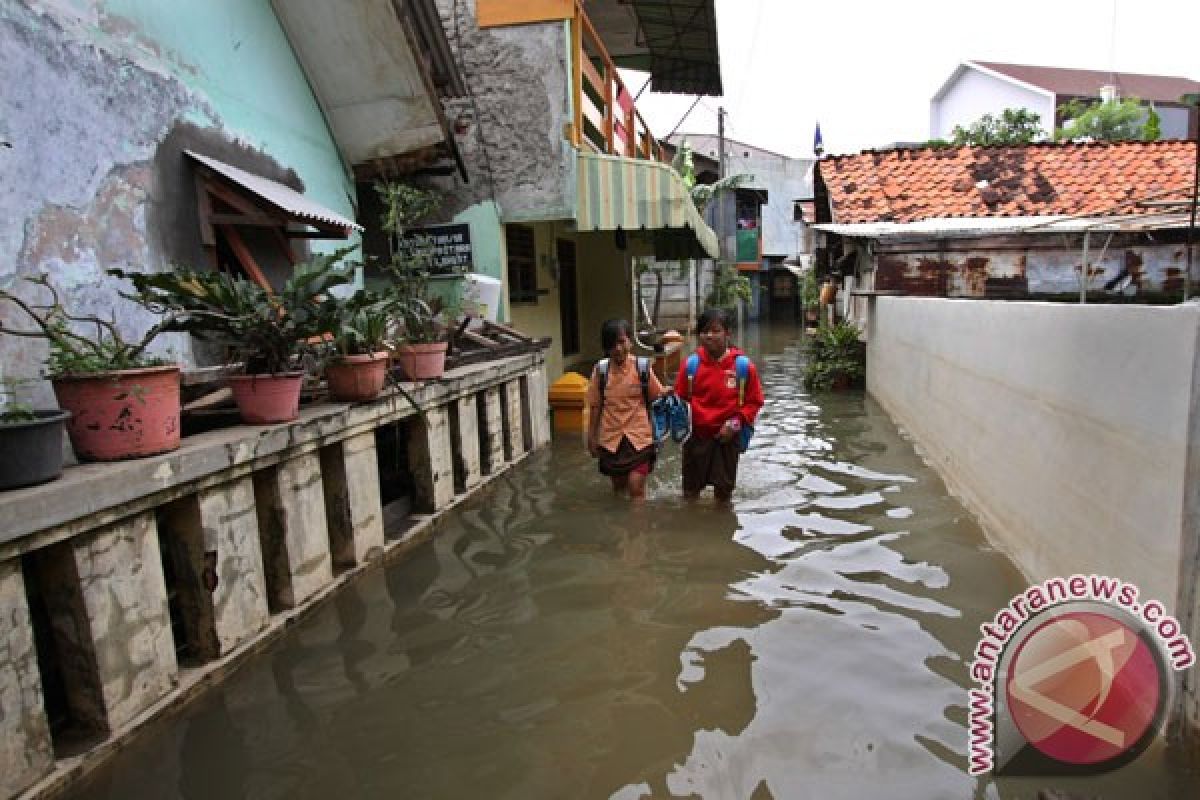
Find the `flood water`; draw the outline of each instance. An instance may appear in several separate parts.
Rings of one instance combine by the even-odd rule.
[[[1200,776],[1173,763],[1158,745],[1118,772],[1091,778],[974,779],[966,774],[967,669],[981,624],[1025,586],[1011,562],[988,546],[978,527],[877,405],[859,394],[809,396],[801,389],[802,349],[791,327],[748,331],[746,344],[759,362],[768,399],[751,451],[744,457],[733,509],[684,504],[678,493],[679,449],[669,444],[650,480],[648,501],[638,508],[614,499],[576,437],[562,437],[449,514],[437,538],[404,561],[362,576],[217,687],[145,731],[70,794],[80,798],[754,798],[1032,798],[1048,787],[1104,798],[1180,798],[1200,795]]]

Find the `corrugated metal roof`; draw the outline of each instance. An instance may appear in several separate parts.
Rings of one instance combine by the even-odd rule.
[[[841,224],[834,223],[814,225],[815,230],[846,237],[881,239],[915,237],[964,238],[992,235],[1103,232],[1134,232],[1186,228],[1190,222],[1187,214],[1172,213],[1105,216],[1061,216],[946,218],[929,219],[912,222],[876,222]]]
[[[184,150],[187,156],[240,186],[290,216],[308,224],[332,226],[361,231],[363,226],[313,201],[285,185],[190,150]]]

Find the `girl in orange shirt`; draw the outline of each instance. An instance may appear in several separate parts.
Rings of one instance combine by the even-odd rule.
[[[638,359],[632,355],[632,329],[627,320],[613,319],[605,322],[601,329],[602,348],[608,357],[593,369],[586,400],[590,409],[587,440],[589,453],[598,460],[599,471],[611,478],[614,492],[621,493],[627,490],[631,498],[644,498],[646,477],[653,468],[656,450],[647,404],[666,392],[645,359]]]

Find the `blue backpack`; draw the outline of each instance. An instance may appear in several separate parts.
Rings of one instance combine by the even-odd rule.
[[[750,360],[744,355],[738,355],[735,359],[735,372],[737,377],[738,397],[739,406],[744,404],[745,388],[749,373]],[[693,353],[688,358],[686,364],[686,373],[688,381],[688,401],[691,397],[694,379],[700,363],[699,353]],[[754,427],[746,422],[740,429],[738,442],[739,452],[746,452],[754,432]]]

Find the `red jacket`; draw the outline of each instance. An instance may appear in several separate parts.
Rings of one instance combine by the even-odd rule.
[[[675,384],[675,391],[678,396],[690,401],[693,433],[705,438],[715,438],[726,421],[736,415],[743,424],[753,424],[764,402],[762,387],[755,365],[751,361],[745,383],[744,402],[739,406],[735,359],[743,353],[731,345],[719,361],[714,361],[703,346],[697,350],[700,361],[689,392],[689,382],[685,363],[679,370]]]

